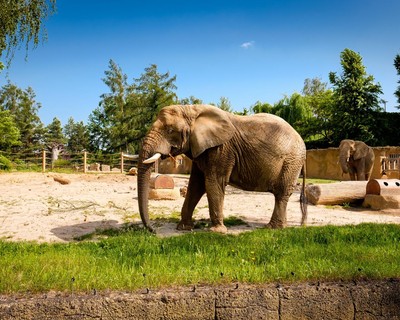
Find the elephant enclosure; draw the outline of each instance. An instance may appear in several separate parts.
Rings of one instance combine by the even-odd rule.
[[[0,173],[0,237],[11,241],[30,240],[41,242],[65,242],[100,229],[117,228],[128,222],[140,223],[137,200],[136,177],[118,173],[98,174],[15,173]],[[245,192],[228,186],[224,206],[225,217],[235,216],[244,220],[246,225],[228,227],[228,232],[235,233],[246,231],[261,227],[268,223],[273,210],[274,200],[272,194],[265,193]],[[337,206],[309,205],[308,226],[331,224],[335,225],[356,224],[365,222],[384,223],[400,223],[400,213],[396,210],[377,211],[358,208],[345,208]],[[149,209],[153,215],[167,217],[173,212],[176,218],[185,198],[175,200],[150,200]],[[295,191],[288,204],[288,226],[299,226],[301,217],[299,201],[299,193]],[[158,221],[156,223],[157,235],[164,236],[179,234],[175,229],[176,223]],[[195,219],[208,218],[208,205],[205,195],[199,203],[194,215]],[[181,187],[187,184],[188,176],[174,175],[175,187]],[[56,182],[61,179],[68,180],[68,185]]]

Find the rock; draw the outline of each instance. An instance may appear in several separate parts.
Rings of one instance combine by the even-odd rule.
[[[110,165],[106,165],[102,164],[101,167],[101,171],[104,172],[110,172],[111,170]]]
[[[70,180],[62,177],[56,176],[53,177],[54,181],[55,181],[63,185],[70,184],[71,182]]]
[[[128,173],[126,174],[135,176],[137,175],[137,171],[138,171],[136,167],[131,167],[133,168],[130,168]]]
[[[183,187],[181,187],[180,190],[180,195],[185,198],[187,193],[187,187],[185,186]]]

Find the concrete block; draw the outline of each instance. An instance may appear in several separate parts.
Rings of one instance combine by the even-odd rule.
[[[364,201],[362,206],[365,207],[374,209],[378,210],[387,209],[400,209],[400,196],[398,195],[383,195],[367,194],[365,197]]]
[[[100,171],[100,164],[98,163],[93,163],[89,165],[89,170],[92,171]]]
[[[366,193],[368,194],[381,195],[400,195],[400,180],[398,179],[373,179],[369,181],[366,187]]]

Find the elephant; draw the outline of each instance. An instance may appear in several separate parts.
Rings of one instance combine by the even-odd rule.
[[[356,180],[369,180],[373,167],[375,156],[372,148],[365,144],[365,142],[346,139],[341,141],[339,148],[339,160],[341,168],[344,174],[349,174],[351,180],[355,181]]]
[[[193,161],[185,199],[181,211],[181,219],[177,226],[177,230],[192,230],[194,226],[192,218],[194,209],[203,195],[207,195],[211,223],[210,230],[214,232],[226,233],[227,229],[223,220],[223,208],[225,189],[228,184],[247,191],[270,192],[274,194],[275,201],[273,213],[267,227],[272,228],[282,228],[287,225],[286,210],[288,200],[294,190],[301,171],[303,175],[303,181],[300,199],[300,206],[302,214],[301,225],[306,224],[307,206],[304,192],[306,169],[305,165],[306,151],[304,141],[294,128],[281,118],[271,114],[258,114],[247,116],[235,115],[210,105],[173,105],[162,108],[143,140],[139,154],[137,186],[139,211],[143,223],[149,230],[154,231],[149,221],[148,204],[149,183],[153,162],[183,153]]]

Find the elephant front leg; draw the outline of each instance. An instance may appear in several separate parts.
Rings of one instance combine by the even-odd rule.
[[[178,224],[177,229],[180,230],[192,230],[194,226],[192,218],[194,210],[196,206],[205,192],[205,181],[203,172],[200,171],[195,163],[193,163],[190,177],[186,195],[183,206],[181,212],[181,220]]]
[[[270,221],[267,226],[267,227],[276,229],[277,228],[282,228],[286,227],[287,223],[287,203],[289,199],[289,196],[275,196],[275,204],[272,216],[271,217]]]
[[[223,209],[225,188],[225,184],[217,182],[215,179],[207,179],[206,184],[206,189],[209,207],[209,210],[211,222],[211,226],[210,230],[214,232],[222,233],[226,233],[227,229],[225,225],[223,220],[224,216],[223,215]]]

